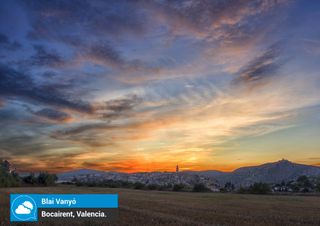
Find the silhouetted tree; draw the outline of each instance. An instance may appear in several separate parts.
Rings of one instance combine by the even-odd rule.
[[[243,194],[248,193],[249,192],[247,188],[246,190],[246,188],[241,186],[238,190],[238,193]]]
[[[193,190],[191,191],[196,192],[207,192],[212,191],[202,183],[198,183],[193,186]]]
[[[55,185],[55,181],[58,179],[56,175],[55,174],[51,174],[44,172],[40,172],[38,178],[37,177],[38,184],[46,186],[50,186]]]
[[[144,189],[145,187],[145,185],[143,183],[137,182],[136,183],[135,182],[133,186],[134,188],[135,189]]]
[[[186,187],[182,184],[174,184],[173,189],[171,190],[176,191],[181,191]]]
[[[299,176],[297,179],[297,184],[299,188],[300,191],[304,192],[308,192],[313,189],[313,185],[307,176],[303,175],[304,176]]]
[[[37,179],[34,175],[34,173],[29,173],[31,174],[23,178],[23,182],[27,184],[32,184],[33,185],[37,183]]]
[[[319,180],[316,184],[316,191],[319,192],[320,192],[320,182]]]
[[[230,192],[234,191],[235,188],[234,184],[230,183],[232,182],[228,182],[224,185],[224,189],[226,192]]]
[[[159,189],[159,186],[155,184],[150,184],[146,187],[150,190],[155,190]]]
[[[20,185],[20,181],[19,177],[17,173],[13,171],[12,173],[9,166],[10,166],[9,162],[5,160],[5,161],[0,160],[0,187],[13,187],[18,186]]]
[[[255,183],[249,187],[249,192],[253,194],[266,194],[272,191],[271,190],[271,189],[269,185],[265,183],[263,183],[259,182],[261,183]]]

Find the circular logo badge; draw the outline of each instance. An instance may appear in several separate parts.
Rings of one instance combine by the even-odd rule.
[[[36,216],[37,212],[37,208],[36,203],[30,196],[26,195],[21,195],[19,196],[13,200],[11,207],[11,211],[14,217],[19,220],[22,221],[27,221],[34,220],[38,217]]]

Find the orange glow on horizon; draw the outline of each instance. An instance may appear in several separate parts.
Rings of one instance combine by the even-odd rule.
[[[59,173],[76,170],[83,169],[89,169],[103,171],[108,171],[128,173],[149,172],[175,172],[177,163],[179,166],[180,171],[199,171],[216,170],[226,172],[230,172],[238,168],[248,166],[259,165],[259,163],[235,164],[222,164],[210,165],[206,164],[202,165],[196,165],[188,163],[160,162],[146,162],[132,159],[124,161],[106,163],[98,162],[85,162],[82,164],[73,164],[68,166],[56,164],[52,170],[47,170],[46,163],[45,162],[41,163],[41,162],[35,167],[28,167],[24,165],[30,165],[26,162],[19,162],[16,164],[12,162],[17,168],[17,172],[35,172],[48,171],[52,173]]]
[[[89,169],[102,171],[106,171],[127,173],[150,172],[175,172],[177,163],[179,166],[180,171],[204,171],[215,170],[225,172],[231,172],[239,168],[244,167],[256,166],[271,162],[269,161],[253,162],[241,163],[232,163],[210,165],[206,164],[200,165],[196,165],[188,163],[161,162],[148,162],[131,159],[131,160],[122,161],[106,163],[98,162],[85,162],[82,164],[73,164],[68,167],[61,165],[57,164],[52,170],[46,170],[46,162],[40,163],[35,167],[28,167],[25,165],[29,165],[26,161],[20,162],[11,162],[17,168],[17,172],[36,172],[47,171],[51,173],[59,173],[76,170],[83,169]],[[297,163],[318,166],[320,166],[320,163],[298,162],[294,162]]]

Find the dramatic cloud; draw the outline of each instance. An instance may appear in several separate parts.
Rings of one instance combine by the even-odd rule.
[[[50,54],[44,47],[39,45],[35,45],[34,47],[35,51],[35,55],[31,57],[31,62],[33,65],[40,66],[49,66],[53,67],[63,65],[65,61],[64,60],[63,58],[56,53],[51,52]]]
[[[136,2],[120,1],[110,4],[110,2],[98,1],[68,1],[68,2],[57,0],[56,0],[45,3],[40,3],[37,1],[28,1],[25,6],[32,12],[33,20],[33,30],[29,35],[33,38],[40,38],[59,39],[63,38],[66,34],[64,29],[76,30],[80,30],[88,35],[92,34],[101,35],[119,35],[128,32],[134,34],[141,34],[145,29],[144,25],[148,20],[144,17],[143,10],[138,8],[139,5],[135,5]]]
[[[133,96],[124,97],[126,98],[116,99],[110,100],[105,103],[105,108],[103,114],[103,118],[110,119],[124,116],[128,116],[129,112],[130,114],[134,108],[142,102],[142,99],[135,95],[131,95]]]
[[[14,51],[15,50],[19,49],[21,46],[18,42],[14,41],[15,42],[11,42],[7,36],[3,34],[0,33],[0,47],[3,49],[10,50]],[[2,52],[4,50],[0,51]]]
[[[156,18],[168,25],[171,32],[178,35],[182,35],[187,32],[202,38],[221,38],[228,42],[230,38],[228,30],[238,27],[238,34],[241,34],[241,29],[248,23],[247,19],[249,19],[253,16],[260,15],[267,12],[277,5],[280,5],[281,1],[259,1],[261,0],[253,1],[214,1],[207,0],[203,1],[152,1],[148,6],[155,12]]]
[[[87,104],[82,101],[71,100],[71,98],[66,95],[62,93],[53,85],[49,85],[39,86],[35,84],[30,75],[25,74],[3,65],[0,65],[0,96],[7,97],[16,97],[21,98],[32,101],[39,102],[43,104],[50,105],[67,108],[78,111],[85,112],[91,112],[92,110],[91,105]]]
[[[302,162],[300,151],[304,151],[305,161],[315,164],[318,151],[319,120],[319,51],[318,4],[310,3],[311,7],[299,1],[229,0],[194,0],[170,1],[164,0],[114,1],[88,0],[16,1],[7,0],[0,5],[0,156],[13,160],[23,169],[46,169],[56,172],[75,168],[88,167],[110,170],[135,171],[170,170],[178,161],[184,169],[206,169],[219,168],[227,171],[239,166],[284,158]],[[55,163],[64,158],[64,163]]]
[[[93,60],[95,62],[100,62],[103,64],[109,65],[113,67],[121,67],[124,63],[125,65],[125,61],[115,49],[110,46],[110,44],[106,43],[100,43],[98,44],[93,44],[95,45],[89,47],[89,49],[87,53],[87,56]]]
[[[44,109],[43,109],[34,113],[36,115],[42,117],[44,117],[51,120],[60,121],[66,121],[71,120],[71,116],[68,114],[67,113],[56,110],[54,109],[46,108]]]
[[[279,58],[281,45],[277,44],[275,44],[270,47],[260,56],[254,59],[239,72],[240,76],[236,81],[236,82],[247,83],[257,83],[265,80],[270,77],[275,75],[277,71],[277,70],[282,64],[282,63]]]

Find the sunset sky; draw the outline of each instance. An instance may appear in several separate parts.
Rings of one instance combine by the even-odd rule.
[[[49,1],[9,1],[1,1],[0,10],[0,158],[10,160],[20,171],[43,170],[57,172],[83,168],[129,172],[146,171],[173,171],[177,162],[182,170],[201,170],[214,169],[229,171],[239,167],[275,161],[284,158],[298,163],[320,165],[320,1],[283,1],[199,0],[175,1],[156,0],[108,1],[55,0]]]

